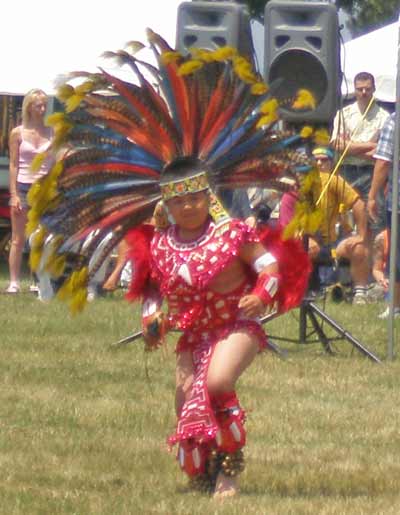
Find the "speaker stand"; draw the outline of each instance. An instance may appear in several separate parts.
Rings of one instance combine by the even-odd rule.
[[[335,341],[345,340],[360,352],[376,363],[381,363],[380,359],[370,351],[357,339],[327,314],[309,298],[305,298],[302,302],[299,308],[299,339],[293,339],[276,336],[270,336],[274,340],[285,341],[295,343],[305,344],[312,343],[321,343],[325,351],[332,356],[334,353],[331,343]],[[338,335],[334,337],[327,336],[323,326],[325,321]],[[263,324],[279,316],[275,313],[261,317],[261,323]]]

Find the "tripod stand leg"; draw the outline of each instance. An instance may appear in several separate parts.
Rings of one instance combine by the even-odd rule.
[[[282,359],[286,359],[287,357],[287,351],[282,349],[268,338],[268,345],[267,349],[269,348]]]
[[[328,338],[325,334],[320,323],[315,315],[313,311],[310,303],[305,307],[305,311],[306,315],[308,315],[310,319],[314,329],[326,352],[333,355],[334,353],[331,347],[330,342]]]
[[[334,329],[340,336],[344,338],[348,341],[358,350],[366,356],[373,361],[377,363],[382,363],[377,356],[376,356],[359,342],[358,340],[347,331],[341,327],[338,323],[331,318],[322,310],[318,306],[311,302],[310,302],[307,307],[311,319],[311,312],[313,317],[318,316]]]
[[[341,339],[345,339],[351,343],[354,347],[374,362],[381,363],[380,359],[359,342],[358,340],[331,318],[315,304],[309,300],[304,300],[300,306],[299,323],[299,340],[295,340],[274,336],[272,338],[295,343],[311,343],[307,341],[307,318],[308,316],[313,326],[314,332],[317,333],[318,339],[322,344],[324,348],[329,354],[334,354],[329,342],[340,338],[329,338],[323,330],[320,320],[324,321],[337,332]],[[275,314],[264,316],[261,320],[262,325],[279,316],[276,312]]]
[[[300,307],[299,312],[299,342],[306,342],[307,338],[307,308],[305,303],[304,300]]]

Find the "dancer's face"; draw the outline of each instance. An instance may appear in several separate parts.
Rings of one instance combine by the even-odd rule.
[[[181,228],[187,231],[195,231],[203,227],[209,215],[209,199],[206,191],[201,191],[171,198],[167,202],[168,209],[173,217],[176,224]]]

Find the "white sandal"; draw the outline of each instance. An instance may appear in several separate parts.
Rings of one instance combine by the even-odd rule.
[[[12,293],[10,294],[19,293],[20,291],[20,287],[19,285],[15,283],[11,283],[6,290],[6,293]]]

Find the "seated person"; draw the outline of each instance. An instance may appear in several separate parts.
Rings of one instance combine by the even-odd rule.
[[[350,272],[353,284],[353,304],[366,304],[368,299],[367,292],[369,273],[368,249],[366,243],[367,217],[364,203],[356,191],[339,176],[334,176],[321,200],[321,207],[323,215],[323,221],[318,233],[308,237],[308,249],[309,255],[313,262],[318,262],[321,255],[328,253],[337,260],[346,259],[350,262]],[[333,161],[333,152],[328,148],[318,147],[313,152],[321,178],[321,191],[323,191],[329,179]],[[280,218],[280,224],[285,227],[293,217],[295,203],[297,199],[296,193],[290,192],[283,195],[281,203]],[[356,227],[355,233],[350,232],[344,215],[350,210],[352,213]],[[339,225],[340,229],[338,235],[336,230]]]
[[[382,231],[375,237],[373,246],[372,267],[372,274],[377,284],[382,290],[386,292],[389,286],[389,282],[385,272],[388,254],[388,230],[386,229]]]
[[[376,281],[376,285],[372,291],[372,294],[375,300],[380,300],[384,299],[389,289],[388,269],[389,247],[389,232],[387,228],[378,234],[374,240],[373,253],[373,265],[372,272],[373,276]],[[395,318],[400,317],[400,293],[398,288],[395,288],[394,313]],[[389,316],[389,306],[377,317],[381,319],[387,319]]]

